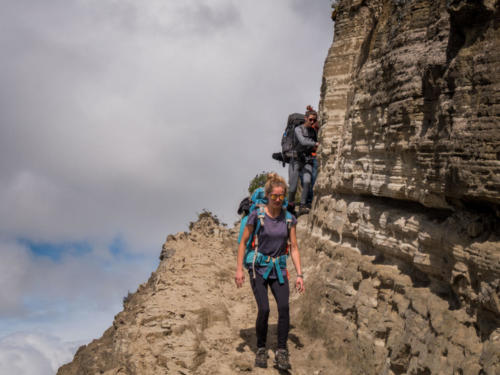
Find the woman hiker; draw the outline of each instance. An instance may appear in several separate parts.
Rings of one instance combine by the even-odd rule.
[[[249,267],[249,274],[251,286],[258,306],[258,313],[256,323],[257,347],[255,366],[266,368],[268,356],[266,346],[269,312],[268,287],[270,287],[277,304],[278,312],[278,341],[275,359],[277,367],[282,370],[287,370],[291,368],[288,357],[287,342],[289,330],[289,290],[288,273],[286,269],[286,256],[288,242],[291,246],[291,257],[297,273],[295,287],[301,293],[305,291],[296,236],[296,226],[297,220],[283,208],[283,202],[287,194],[287,185],[284,179],[275,173],[270,173],[264,188],[267,203],[263,210],[257,209],[250,213],[238,250],[235,281],[238,288],[242,286],[245,278],[243,267],[246,245],[255,228],[259,226],[257,237],[258,246],[256,250],[259,254],[258,260],[262,259],[267,260],[268,264],[260,265],[254,258],[254,264]]]

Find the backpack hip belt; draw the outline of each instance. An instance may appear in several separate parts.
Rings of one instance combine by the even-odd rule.
[[[282,270],[286,270],[287,266],[287,261],[288,255],[283,255],[276,257],[267,256],[257,251],[253,250],[247,253],[245,260],[245,264],[248,268],[253,267],[253,275],[255,278],[255,266],[267,267],[263,277],[266,281],[274,267],[276,270],[278,280],[280,284],[284,284],[284,279],[282,274]]]

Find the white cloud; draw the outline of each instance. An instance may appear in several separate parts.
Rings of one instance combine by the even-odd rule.
[[[324,27],[323,45],[319,45],[316,19],[293,3],[295,8],[289,9],[287,2],[239,2],[220,0],[189,5],[162,1],[79,1],[37,5],[24,1],[35,9],[13,16],[18,30],[2,43],[11,54],[2,63],[8,73],[1,77],[10,91],[3,93],[1,157],[5,160],[0,188],[10,191],[8,209],[0,217],[14,217],[4,229],[11,234],[29,229],[34,235],[51,239],[57,236],[112,235],[119,229],[132,224],[120,220],[133,217],[132,223],[145,223],[128,232],[141,243],[158,243],[159,224],[179,231],[194,213],[204,207],[216,210],[229,222],[234,218],[234,208],[250,176],[274,164],[268,155],[279,147],[279,139],[287,113],[298,110],[318,99],[322,64],[330,36]],[[28,215],[27,201],[31,200],[42,215]],[[21,180],[31,184],[21,191],[11,189]],[[201,28],[196,32],[170,32],[180,27]],[[204,192],[183,197],[183,190]],[[165,32],[150,28],[161,23]],[[40,225],[40,217],[48,217],[46,225]],[[94,220],[98,211],[102,218],[98,223]],[[14,14],[7,9],[5,19]],[[211,181],[211,189],[206,188],[206,180]],[[326,18],[328,7],[324,0]]]
[[[63,364],[70,361],[76,350],[81,343],[72,343],[62,342],[59,338],[41,333],[16,333],[0,339],[0,374],[33,375],[52,375],[56,373],[58,368]]]
[[[24,248],[18,245],[11,243],[0,243],[0,256],[2,260],[0,263],[0,293],[0,317],[5,314],[12,315],[16,315],[22,312],[22,297],[26,289],[29,264],[29,256]]]
[[[104,312],[111,316],[119,309],[123,298],[129,290],[134,292],[138,285],[146,280],[157,264],[157,259],[144,258],[131,258],[126,255],[113,256],[108,248],[98,247],[89,252],[72,251],[70,247],[57,262],[44,256],[35,256],[24,246],[8,242],[0,243],[0,282],[3,287],[0,290],[0,318],[10,319],[16,317],[25,323],[43,320],[58,321],[71,320],[73,315],[81,311],[96,313]],[[0,338],[5,332],[7,326],[0,319]]]

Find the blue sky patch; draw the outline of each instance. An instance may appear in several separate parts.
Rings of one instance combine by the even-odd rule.
[[[43,257],[47,257],[56,262],[59,262],[64,255],[81,256],[88,254],[92,251],[92,246],[87,241],[54,243],[48,242],[38,242],[27,239],[19,239],[18,242],[26,247],[36,256]]]
[[[111,253],[114,257],[117,257],[126,253],[126,245],[125,241],[121,235],[117,235],[113,240],[109,246],[109,249]]]

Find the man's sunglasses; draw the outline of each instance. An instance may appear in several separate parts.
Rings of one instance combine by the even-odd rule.
[[[315,118],[311,118],[310,117],[309,122],[315,122],[318,120]]]
[[[283,194],[277,195],[279,194],[270,194],[270,198],[273,200],[275,200],[280,199],[278,200],[283,201],[285,199],[285,195]]]

